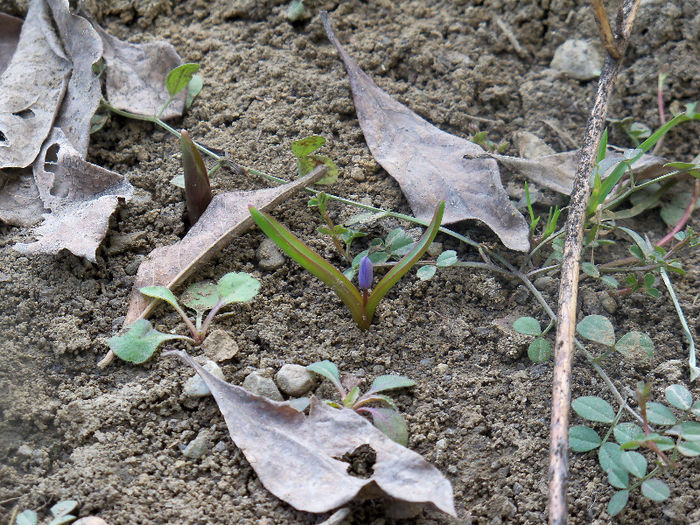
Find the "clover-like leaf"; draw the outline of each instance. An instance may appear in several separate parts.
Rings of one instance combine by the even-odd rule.
[[[597,432],[593,429],[584,425],[578,425],[570,427],[569,431],[569,444],[571,449],[576,452],[587,452],[596,448],[601,445],[601,440]]]
[[[700,455],[700,442],[682,442],[677,445],[678,452],[683,455],[687,457],[695,457]]]
[[[522,334],[529,335],[539,336],[542,333],[539,321],[532,317],[526,316],[517,319],[513,324],[513,328],[518,332]]]
[[[613,346],[615,343],[615,335],[613,325],[606,317],[599,315],[590,315],[585,317],[577,324],[576,331],[584,338],[597,343],[607,346]]]
[[[439,267],[448,267],[453,265],[458,262],[458,259],[455,250],[446,250],[439,255],[436,260],[436,265]]]
[[[187,86],[199,69],[201,65],[194,63],[185,63],[175,68],[169,72],[166,78],[166,87],[170,96],[174,96]]]
[[[17,515],[15,519],[15,525],[37,525],[38,520],[38,516],[36,512],[32,510],[25,510]]]
[[[258,280],[246,273],[242,272],[232,272],[226,274],[218,281],[217,288],[220,304],[225,305],[235,302],[245,302],[251,300],[259,291],[261,284]]]
[[[581,270],[586,274],[592,277],[596,278],[600,278],[600,272],[597,266],[589,262],[582,262],[581,265]]]
[[[649,402],[647,405],[647,418],[650,423],[660,425],[674,425],[676,422],[676,417],[668,407],[659,403]]]
[[[607,423],[613,423],[615,416],[612,406],[608,402],[601,398],[596,396],[584,396],[576,399],[572,402],[572,407],[577,414],[583,418],[593,421]]]
[[[374,380],[368,392],[368,393],[381,392],[394,389],[410,387],[416,384],[414,381],[404,376],[396,375],[381,375]]]
[[[620,423],[614,427],[613,432],[616,441],[621,445],[630,442],[643,439],[644,434],[643,430],[638,425],[628,422]],[[631,448],[638,448],[637,445]]]
[[[697,417],[700,417],[700,401],[696,401],[692,406],[690,409],[691,413]]]
[[[607,511],[610,516],[613,517],[620,513],[623,510],[627,503],[629,498],[629,490],[622,490],[615,493],[611,499],[607,507]]]
[[[327,142],[323,136],[313,135],[292,143],[291,149],[293,154],[299,159],[306,157],[323,146]]]
[[[653,501],[663,501],[669,497],[670,493],[669,487],[662,481],[654,478],[643,481],[641,488],[642,494]]]
[[[681,436],[687,441],[700,442],[700,423],[691,421],[687,421],[682,423],[681,424]]]
[[[51,507],[50,511],[52,515],[56,518],[63,516],[68,514],[74,510],[78,507],[78,502],[75,500],[64,500],[60,501]]]
[[[200,282],[191,284],[180,298],[183,304],[189,308],[199,313],[205,312],[215,307],[219,300],[219,297],[217,285],[211,282]]]
[[[141,319],[133,323],[125,334],[111,337],[108,341],[109,348],[121,359],[135,364],[139,364],[147,361],[162,343],[169,340],[178,339],[190,339],[184,336],[163,333],[153,328],[149,320]]]
[[[629,474],[626,469],[620,468],[611,468],[608,472],[608,481],[613,487],[621,489],[625,489],[629,487]]]
[[[545,338],[535,338],[530,344],[528,348],[528,356],[531,361],[536,363],[548,361],[551,357],[552,353],[551,344]]]
[[[638,452],[632,451],[623,451],[621,457],[622,464],[626,470],[637,478],[641,478],[646,474],[647,466],[647,461],[645,457]]]
[[[673,406],[682,410],[686,410],[690,409],[693,403],[692,395],[686,387],[680,384],[675,384],[665,388],[665,395],[668,402]]]
[[[630,358],[637,359],[652,359],[654,352],[654,344],[650,337],[645,333],[637,331],[631,331],[622,336],[615,345],[615,349],[623,355]]]
[[[614,469],[626,471],[622,463],[622,452],[618,444],[607,442],[600,447],[598,454],[599,463],[604,471],[608,472]]]
[[[429,265],[425,265],[418,268],[416,275],[420,280],[426,281],[431,279],[435,275],[437,270],[436,266]]]
[[[405,420],[399,412],[391,408],[363,407],[356,410],[359,412],[364,412],[369,413],[372,417],[373,422],[376,427],[395,442],[406,447],[408,440],[408,434]]]
[[[163,300],[167,302],[177,310],[179,309],[179,305],[177,299],[171,291],[167,287],[163,286],[147,286],[139,289],[140,293],[146,296]]]

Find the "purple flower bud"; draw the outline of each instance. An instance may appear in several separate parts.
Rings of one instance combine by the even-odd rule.
[[[365,256],[360,260],[359,267],[358,284],[361,289],[366,290],[370,289],[372,285],[373,277],[373,266],[369,256]]]

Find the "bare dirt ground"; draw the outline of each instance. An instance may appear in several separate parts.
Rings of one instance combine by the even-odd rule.
[[[157,355],[143,367],[117,362],[101,372],[94,366],[106,350],[105,341],[121,327],[137,264],[152,248],[173,242],[184,234],[182,193],[168,182],[179,170],[178,141],[148,124],[115,118],[92,139],[90,161],[127,175],[136,190],[135,199],[116,213],[95,265],[68,254],[26,258],[10,248],[28,236],[21,229],[0,225],[0,499],[6,516],[14,505],[45,510],[59,499],[78,498],[81,515],[97,514],[111,524],[317,523],[328,517],[298,512],[269,494],[231,441],[213,399],[193,400],[182,395],[182,384],[192,373],[176,360]],[[325,36],[317,12],[326,8],[346,48],[383,89],[442,129],[465,138],[480,130],[512,144],[517,131],[532,131],[560,151],[570,148],[563,137],[581,138],[596,82],[562,78],[548,67],[556,47],[569,38],[598,39],[592,14],[586,1],[343,1],[307,2],[310,19],[292,25],[284,18],[287,2],[225,1],[91,0],[87,6],[113,35],[132,41],[169,40],[187,62],[200,62],[206,85],[192,110],[174,126],[185,128],[205,144],[232,152],[237,161],[280,176],[294,176],[290,142],[317,133],[329,139],[324,151],[340,165],[341,177],[333,193],[410,214],[397,184],[373,160],[357,123],[345,69]],[[289,261],[273,272],[260,271],[254,253],[264,236],[256,229],[239,238],[195,277],[213,280],[230,271],[249,271],[263,282],[260,296],[218,324],[238,342],[240,353],[222,366],[227,380],[238,384],[253,370],[277,371],[283,364],[332,359],[343,370],[371,378],[382,373],[399,373],[415,379],[419,385],[396,398],[409,423],[409,446],[435,464],[453,482],[459,521],[430,510],[410,523],[543,523],[546,519],[547,461],[552,363],[532,365],[525,352],[527,339],[499,326],[520,315],[545,316],[520,285],[487,273],[447,268],[427,283],[408,276],[381,303],[374,326],[366,334],[357,328],[341,303],[317,280]],[[610,113],[657,125],[656,80],[661,65],[669,66],[667,100],[697,101],[700,82],[698,1],[644,1]],[[599,285],[583,284],[582,311],[610,316],[619,334],[631,329],[646,331],[658,350],[651,365],[635,365],[613,356],[605,366],[621,390],[629,394],[638,380],[650,381],[659,396],[667,385],[683,381],[698,398],[700,387],[687,384],[687,346],[667,294],[655,300],[635,294],[620,301],[614,314],[603,312]],[[673,495],[657,505],[635,493],[619,523],[700,523],[700,460],[687,459],[667,480]],[[572,523],[608,523],[605,507],[613,491],[592,454],[572,455],[570,493]],[[314,234],[320,221],[300,194],[274,212],[294,231],[339,264],[330,244]],[[692,330],[696,330],[699,270],[696,257],[686,262],[687,276],[674,279]],[[675,160],[688,160],[698,152],[697,124],[670,133],[663,154]],[[575,360],[573,395],[610,395],[581,356]],[[352,523],[379,525],[393,520],[380,503],[353,505]],[[212,179],[215,191],[263,187],[261,180],[244,179],[222,170]],[[204,428],[211,429],[211,451],[197,460],[182,456],[182,449]],[[470,222],[456,228],[478,240],[497,242],[485,228]],[[161,308],[152,319],[162,331],[177,327],[177,317]],[[637,227],[658,236],[664,227],[653,211]],[[523,48],[519,55],[494,20],[500,16]],[[437,239],[466,259],[479,255],[447,238]],[[0,10],[23,14],[22,2],[4,0]],[[371,233],[382,236],[401,223],[385,220]],[[356,211],[332,205],[331,212],[339,222]],[[554,305],[557,282],[552,278],[543,292]],[[611,142],[630,146],[624,134],[613,131]]]

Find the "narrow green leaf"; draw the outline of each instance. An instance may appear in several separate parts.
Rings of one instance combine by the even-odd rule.
[[[331,381],[337,388],[341,385],[340,380],[339,372],[336,365],[332,362],[328,360],[317,362],[311,364],[306,367],[308,371],[315,373]],[[342,391],[342,387],[337,390]]]
[[[607,511],[610,516],[613,517],[620,513],[623,510],[627,503],[629,498],[629,490],[622,490],[615,493],[611,499],[607,507]]]
[[[583,418],[593,421],[607,423],[613,423],[615,416],[612,406],[602,398],[594,396],[585,396],[575,399],[572,403],[572,407],[577,414]]]
[[[647,461],[645,457],[638,452],[632,451],[624,451],[621,456],[622,460],[622,464],[626,470],[637,478],[641,478],[646,474],[647,466]]]
[[[352,408],[355,403],[359,397],[360,393],[359,387],[356,386],[350,390],[350,391],[343,400],[343,405],[348,408]]]
[[[700,442],[695,441],[693,442],[682,442],[678,443],[677,448],[679,453],[687,457],[695,457],[700,455]]]
[[[258,294],[261,284],[258,280],[246,273],[242,272],[230,272],[221,277],[217,285],[217,290],[220,302],[225,305],[235,302],[245,302],[249,301]]]
[[[293,154],[298,158],[303,158],[307,156],[320,148],[326,143],[326,139],[324,137],[317,135],[313,135],[292,143],[291,149]]]
[[[429,265],[425,265],[418,268],[416,275],[420,280],[426,281],[431,279],[435,275],[437,270],[436,266]]]
[[[144,295],[150,297],[163,300],[170,304],[174,309],[179,309],[179,305],[177,300],[173,293],[165,286],[147,286],[139,289],[139,292]]]
[[[594,278],[600,278],[600,272],[595,264],[588,262],[581,263],[581,268],[584,273]]]
[[[688,421],[681,423],[681,437],[687,441],[700,442],[700,423]]]
[[[368,393],[382,392],[388,390],[411,387],[411,386],[415,386],[415,382],[407,377],[398,375],[380,375],[373,381]]]
[[[626,469],[619,468],[613,468],[608,471],[608,480],[611,485],[616,488],[621,489],[627,489],[629,486],[629,475]]]
[[[539,336],[542,332],[540,324],[538,320],[532,317],[527,316],[523,316],[515,320],[513,324],[513,329],[522,334],[527,335]]]
[[[642,439],[644,432],[639,426],[633,423],[625,422],[627,423],[620,423],[614,427],[613,432],[615,439],[620,445],[637,440]],[[634,448],[639,448],[635,446]]]
[[[569,444],[571,449],[576,452],[587,452],[596,448],[601,445],[601,439],[595,430],[589,427],[582,425],[571,426],[569,430]]]
[[[551,357],[552,353],[551,344],[545,338],[535,338],[530,344],[528,348],[528,356],[531,361],[536,363],[548,361]]]
[[[441,201],[437,207],[431,222],[426,231],[410,252],[405,255],[383,278],[372,292],[367,303],[366,312],[368,321],[371,322],[378,303],[398,281],[402,277],[404,276],[426,251],[436,236],[440,226],[444,212],[445,202]]]
[[[607,346],[613,346],[615,343],[615,336],[614,329],[611,322],[605,317],[600,315],[590,315],[585,317],[578,323],[576,329],[579,334],[586,339]]]
[[[32,510],[25,510],[17,515],[15,519],[15,525],[36,525],[38,521],[38,516],[36,512]]]
[[[622,464],[622,452],[617,444],[609,442],[605,442],[600,448],[598,454],[599,462],[602,468],[606,473],[614,469],[621,470],[625,470]]]
[[[183,304],[189,308],[199,313],[203,313],[214,308],[218,302],[219,297],[217,285],[211,282],[192,283],[180,298]]]
[[[690,409],[693,403],[692,395],[686,387],[680,384],[675,384],[665,388],[665,395],[668,402],[673,406],[682,410],[686,410]]]
[[[136,364],[142,363],[149,359],[159,346],[165,341],[177,339],[189,339],[180,335],[166,334],[154,329],[149,321],[144,319],[141,319],[134,322],[126,333],[118,336],[114,336],[108,340],[108,347],[121,359]]]
[[[668,498],[670,494],[670,490],[664,482],[655,478],[651,478],[643,482],[641,488],[642,494],[653,501],[663,501]]]
[[[647,405],[647,417],[650,423],[658,425],[672,425],[676,423],[676,417],[669,408],[659,403],[649,402]]]
[[[615,345],[615,349],[623,355],[629,358],[637,360],[652,360],[654,353],[654,344],[650,337],[645,333],[637,331],[631,331],[620,338]]]
[[[356,410],[359,412],[366,412],[371,415],[374,425],[391,439],[402,446],[406,446],[408,441],[408,435],[406,423],[404,419],[399,412],[390,408],[367,407],[363,407]]]
[[[341,273],[329,263],[295,236],[287,229],[269,215],[258,211],[253,207],[249,207],[250,212],[256,223],[266,235],[272,239],[282,250],[303,267],[330,287],[349,309],[355,321],[361,329],[366,330],[371,322],[372,314],[365,314],[363,307],[362,297],[356,287]]]
[[[185,108],[190,108],[197,96],[201,91],[203,87],[203,77],[199,74],[194,74],[191,79],[187,85],[187,91],[185,104]]]
[[[191,63],[185,63],[175,68],[169,72],[166,78],[166,88],[171,97],[174,96],[188,85],[195,73],[197,73],[200,67],[199,64]]]
[[[212,199],[211,187],[207,170],[201,155],[188,133],[182,129],[181,136],[182,162],[183,166],[185,189],[186,204],[190,225],[194,225],[207,208]]]
[[[441,253],[436,260],[436,265],[439,267],[448,267],[454,265],[458,260],[455,250],[446,250]]]

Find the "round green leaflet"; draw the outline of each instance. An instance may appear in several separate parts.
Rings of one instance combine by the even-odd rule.
[[[576,399],[572,402],[572,407],[577,414],[583,418],[592,421],[607,423],[613,423],[615,416],[612,406],[608,402],[597,396],[584,396]]]
[[[610,516],[615,516],[621,512],[627,504],[629,497],[629,490],[622,490],[615,493],[611,499],[607,507],[607,511]]]
[[[603,316],[599,315],[589,315],[577,324],[576,330],[583,338],[607,346],[613,346],[615,343],[615,336],[614,329],[611,322]]]
[[[518,332],[525,335],[532,335],[537,336],[541,334],[541,329],[539,321],[532,317],[525,316],[517,319],[513,324],[513,328]]]
[[[596,449],[601,443],[601,439],[595,430],[589,427],[582,425],[577,425],[570,428],[569,433],[569,442],[571,449],[577,452],[585,452]]]
[[[528,348],[528,356],[530,360],[537,363],[542,362],[548,361],[552,355],[551,346],[547,340],[543,338],[535,338],[530,344]]]
[[[650,423],[658,425],[672,425],[676,423],[676,419],[675,416],[669,408],[659,403],[649,402],[647,405],[647,418]]]
[[[223,276],[218,282],[217,286],[220,302],[224,305],[235,302],[245,302],[251,300],[259,291],[261,284],[259,281],[246,273],[240,272],[232,272]]]
[[[641,490],[644,496],[654,501],[663,501],[669,497],[670,493],[669,487],[662,481],[655,478],[646,480],[642,483]]]
[[[690,409],[693,403],[692,394],[682,384],[675,384],[665,388],[665,395],[668,402],[673,406],[682,410],[686,410]]]

